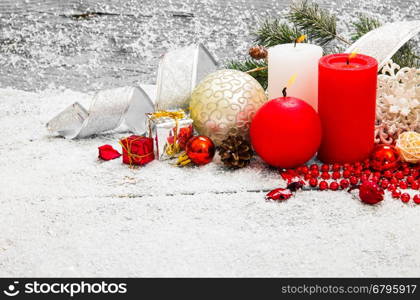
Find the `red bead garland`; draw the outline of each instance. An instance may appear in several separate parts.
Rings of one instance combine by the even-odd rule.
[[[325,164],[320,166],[316,164],[306,165],[293,169],[285,170],[281,172],[282,177],[290,183],[297,179],[304,179],[304,183],[313,188],[317,188],[322,191],[327,190],[332,190],[332,191],[358,188],[361,185],[365,183],[374,184],[378,191],[388,190],[391,194],[393,198],[398,199],[405,203],[409,202],[412,198],[414,203],[420,204],[420,193],[413,196],[409,194],[401,191],[407,189],[418,190],[420,185],[420,165],[411,165],[404,163],[397,167],[392,169],[378,170],[377,161],[374,169],[371,160],[350,164],[341,164],[335,163],[331,165]],[[328,182],[331,178],[334,181]],[[369,203],[368,200],[363,202]]]

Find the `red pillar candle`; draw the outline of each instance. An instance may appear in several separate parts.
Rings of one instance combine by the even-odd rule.
[[[319,62],[319,81],[318,96],[319,106],[318,110],[322,126],[322,139],[317,158],[326,163],[340,163],[360,161],[368,157],[374,147],[374,135],[377,77],[377,61],[372,57],[359,54],[352,58],[347,54],[331,54],[321,58]]]

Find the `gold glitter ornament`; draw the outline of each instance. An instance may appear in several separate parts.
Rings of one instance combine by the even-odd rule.
[[[257,110],[267,101],[267,97],[263,88],[253,77],[243,72],[235,70],[225,69],[210,74],[201,81],[194,90],[191,96],[190,109],[190,115],[194,122],[194,126],[201,135],[205,135],[211,138],[216,145],[219,145],[231,129],[236,128],[244,137],[249,137],[249,127],[252,119]]]
[[[403,161],[416,164],[416,163],[420,162],[420,133],[412,131],[408,131],[400,134],[396,143],[396,147],[400,153],[401,157]]]

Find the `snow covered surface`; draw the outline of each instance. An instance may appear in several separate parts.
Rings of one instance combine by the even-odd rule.
[[[90,95],[65,89],[55,89],[38,92],[25,92],[3,87],[0,91],[0,230],[0,276],[420,276],[420,206],[406,205],[387,196],[381,205],[365,206],[356,198],[345,192],[301,192],[295,197],[283,203],[265,202],[263,190],[284,186],[277,173],[255,160],[249,168],[237,171],[225,171],[217,161],[200,168],[176,168],[165,162],[155,161],[141,169],[130,169],[119,160],[102,162],[97,159],[97,147],[109,142],[119,149],[117,141],[121,134],[102,135],[94,138],[74,141],[48,135],[44,125],[54,114],[75,101],[88,102]]]

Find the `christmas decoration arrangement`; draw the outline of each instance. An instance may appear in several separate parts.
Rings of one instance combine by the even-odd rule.
[[[244,62],[231,62],[228,68],[217,70],[215,61],[203,46],[195,45],[173,50],[167,53],[160,62],[156,89],[124,88],[98,92],[89,111],[75,103],[46,124],[49,130],[68,138],[80,138],[111,130],[117,130],[121,125],[135,134],[120,140],[122,155],[110,145],[99,146],[99,158],[106,161],[122,157],[122,162],[131,166],[143,166],[156,159],[164,163],[180,167],[198,167],[208,164],[218,157],[220,166],[233,171],[248,166],[257,154],[266,165],[279,169],[280,176],[287,184],[270,191],[266,196],[267,200],[284,201],[305,190],[330,191],[344,191],[357,195],[364,204],[374,205],[380,203],[387,194],[406,203],[411,201],[420,205],[420,194],[415,194],[420,184],[420,62],[410,38],[420,31],[420,21],[401,22],[383,25],[374,19],[363,16],[354,24],[355,29],[351,42],[337,32],[336,16],[307,0],[293,4],[287,17],[288,24],[277,20],[264,22],[256,34],[256,43],[247,53],[251,57]],[[339,53],[340,44],[348,49]]]

